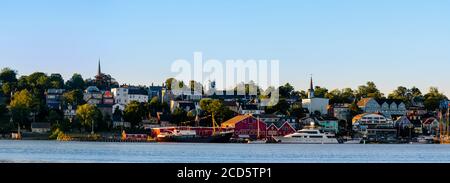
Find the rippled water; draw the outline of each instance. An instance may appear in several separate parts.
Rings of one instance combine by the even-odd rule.
[[[16,141],[0,140],[0,162],[76,162],[121,163],[202,163],[224,162],[227,163],[264,163],[268,162],[281,163],[339,163],[392,162],[418,163],[422,162],[439,163],[450,163],[450,145],[438,145],[402,144],[397,145],[359,144],[311,145],[295,144],[296,145],[282,144],[200,144],[178,143],[117,143],[95,142],[69,142],[47,141]]]

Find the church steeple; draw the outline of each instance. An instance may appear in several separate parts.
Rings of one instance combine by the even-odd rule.
[[[310,99],[315,97],[314,94],[314,90],[313,79],[311,75],[310,82],[310,89],[308,91],[308,98]]]
[[[100,58],[98,61],[98,71],[97,75],[100,76],[102,74],[101,71]]]

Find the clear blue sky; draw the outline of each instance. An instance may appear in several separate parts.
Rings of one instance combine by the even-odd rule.
[[[450,62],[450,0],[444,0],[304,0],[300,1],[226,0],[221,1],[199,0],[184,1],[174,0],[155,1],[141,0],[38,0],[0,0],[0,67],[10,67],[22,74],[29,74],[35,71],[42,71],[48,73],[60,72],[66,79],[74,72],[80,73],[86,78],[95,75],[98,57],[102,59],[103,71],[112,75],[121,83],[142,84],[148,85],[152,82],[159,83],[171,75],[170,66],[175,59],[192,59],[193,51],[202,51],[206,58],[225,59],[249,58],[258,59],[280,59],[281,81],[292,83],[298,89],[308,89],[308,74],[313,73],[317,84],[329,88],[357,87],[369,80],[374,81],[384,93],[392,91],[397,85],[416,86],[423,90],[427,90],[429,86],[436,86],[450,95],[449,74]]]

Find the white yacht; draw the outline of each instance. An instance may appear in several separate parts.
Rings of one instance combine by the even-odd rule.
[[[287,135],[283,137],[278,137],[275,139],[281,143],[288,144],[338,144],[339,142],[336,137],[332,134],[322,133],[319,130],[315,129],[302,129],[293,134]]]

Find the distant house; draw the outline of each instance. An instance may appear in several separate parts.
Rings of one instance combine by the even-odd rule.
[[[264,110],[260,108],[258,104],[250,103],[248,104],[243,104],[239,106],[239,114],[243,115],[248,114],[252,114],[253,116],[253,114],[257,115],[265,113],[264,112]]]
[[[117,106],[120,110],[124,110],[126,105],[132,102],[132,101],[136,101],[140,103],[146,102],[150,101],[149,100],[148,90],[144,88],[140,87],[130,86],[124,85],[118,88],[114,88],[111,90],[115,103],[113,107],[113,113]]]
[[[170,104],[170,108],[171,112],[175,112],[173,111],[177,108],[179,108],[187,112],[194,110],[196,110],[200,108],[198,102],[188,101],[179,101],[171,100]]]
[[[223,105],[229,109],[230,110],[236,113],[240,112],[239,111],[239,103],[233,100],[231,101],[223,101]]]
[[[62,108],[63,100],[63,95],[65,91],[64,89],[48,89],[45,94],[46,94],[46,99],[47,107],[50,109],[60,109]]]
[[[254,117],[255,117],[267,124],[272,123],[274,123],[280,121],[281,117],[280,117],[275,114],[260,114],[258,115],[254,115]]]
[[[351,120],[350,105],[351,104],[345,103],[335,103],[337,104],[330,105],[329,110],[329,114],[339,120],[347,121],[346,122]]]
[[[158,97],[161,101],[162,97],[162,92],[164,88],[164,84],[163,86],[154,86],[152,82],[152,84],[149,88],[148,93],[148,97],[150,101],[153,97]]]
[[[101,104],[102,102],[103,97],[103,93],[95,86],[89,86],[84,92],[83,97],[84,101],[85,101],[89,104],[94,105]]]
[[[384,115],[386,117],[392,119],[394,115],[395,116],[402,116],[406,115],[407,111],[406,106],[401,100],[377,100],[373,98],[363,98],[357,103],[358,107],[362,109],[365,113],[380,113]]]
[[[248,138],[252,139],[265,138],[267,134],[266,132],[267,126],[264,122],[261,121],[250,115],[239,115],[221,124],[222,128],[234,128],[234,138]]]
[[[49,123],[31,123],[31,131],[34,133],[47,133],[51,131],[51,124]]]

